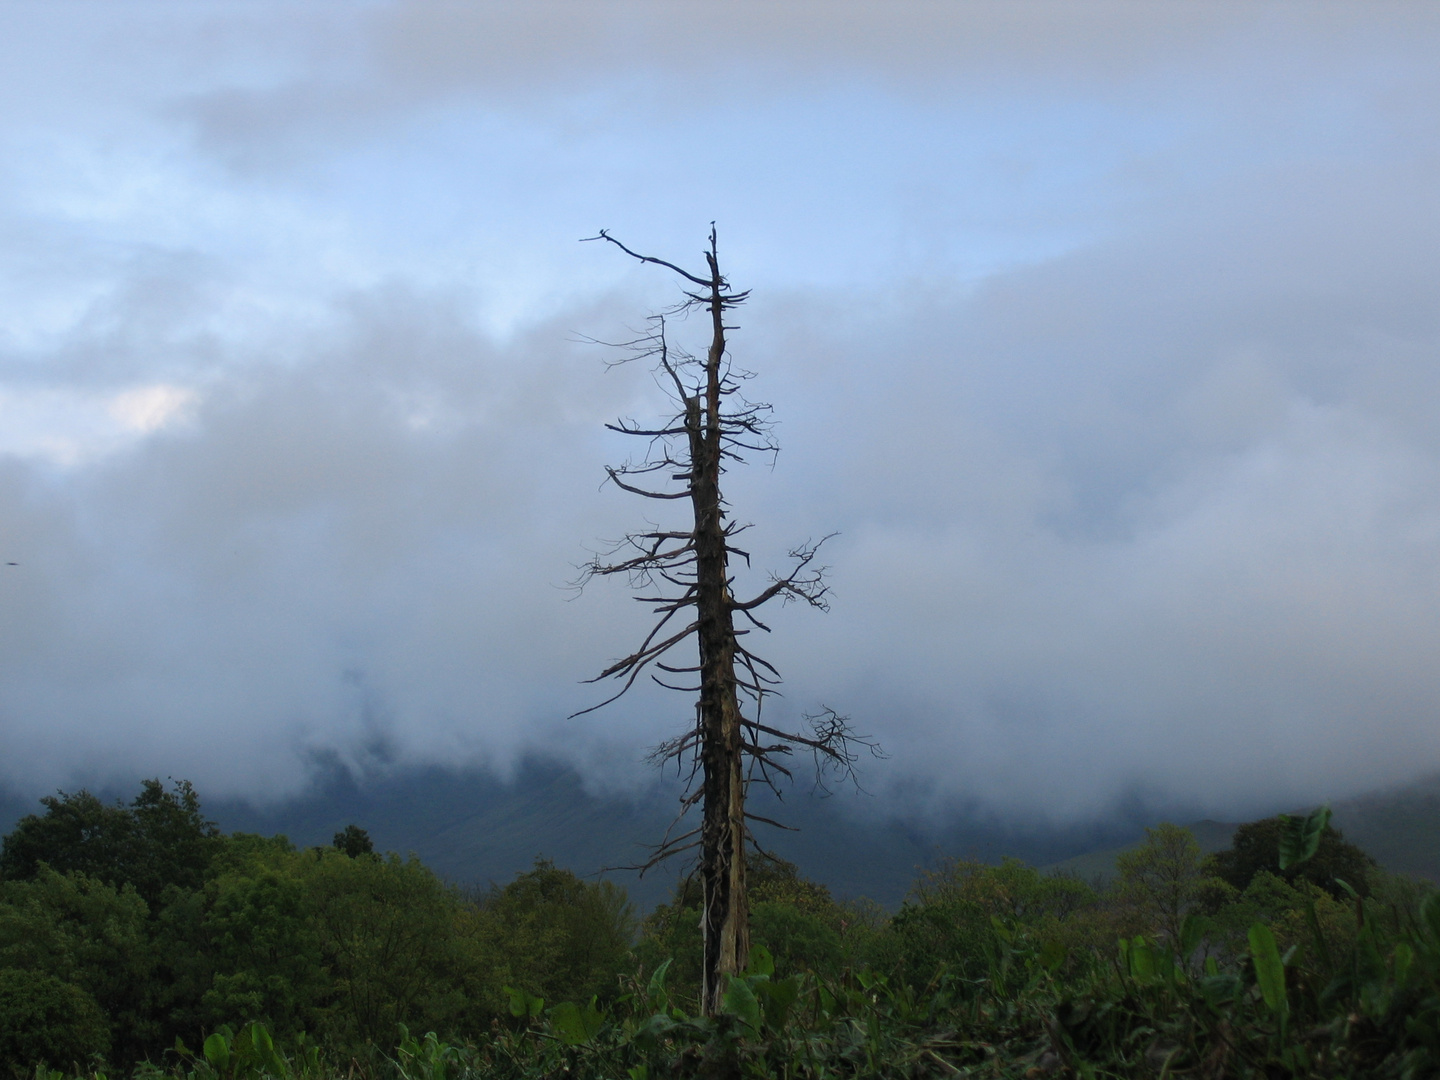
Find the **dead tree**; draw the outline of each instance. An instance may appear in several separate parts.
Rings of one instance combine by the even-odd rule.
[[[652,605],[658,619],[635,651],[614,662],[591,681],[618,680],[616,693],[576,717],[615,701],[646,675],[663,687],[697,694],[694,725],[654,749],[651,760],[689,770],[677,822],[639,870],[698,847],[704,950],[702,1008],[708,1015],[718,1012],[727,976],[747,967],[749,947],[746,858],[751,822],[778,823],[746,812],[747,786],[756,779],[777,791],[777,780],[793,775],[786,762],[797,750],[813,754],[818,780],[831,769],[852,780],[857,747],[876,748],[868,740],[854,736],[843,717],[828,709],[810,718],[808,732],[783,731],[762,721],[762,706],[779,682],[779,672],[745,642],[749,633],[769,630],[756,613],[769,602],[797,600],[825,610],[827,588],[817,556],[824,539],[793,549],[791,568],[744,601],[732,594],[731,555],[749,564],[749,555],[733,543],[745,527],[730,518],[720,484],[728,462],[742,462],[745,454],[776,452],[766,405],[746,401],[739,391],[749,375],[734,368],[726,349],[726,314],[746,300],[720,273],[713,225],[705,256],[708,274],[693,274],[672,263],[635,252],[602,230],[597,237],[639,261],[668,269],[682,278],[684,299],[677,307],[651,319],[649,330],[634,341],[618,343],[627,354],[619,361],[652,358],[658,381],[674,401],[676,412],[659,426],[620,420],[607,428],[646,441],[646,452],[621,466],[607,468],[609,480],[625,492],[661,502],[688,500],[691,512],[684,524],[632,533],[584,567],[580,581],[618,575],[628,578],[641,602]],[[694,312],[707,313],[710,341],[702,358],[671,347],[666,320]],[[698,803],[701,819],[697,828],[673,836]],[[698,650],[691,664],[674,651],[693,640]]]

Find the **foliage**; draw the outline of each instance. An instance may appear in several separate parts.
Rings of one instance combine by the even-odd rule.
[[[874,933],[863,911],[836,904],[826,887],[802,877],[795,864],[769,854],[756,853],[747,870],[752,940],[789,969],[836,973],[848,958],[859,956]],[[636,951],[642,968],[653,971],[662,963],[669,962],[668,974],[679,1000],[693,1007],[701,978],[700,888],[693,876],[679,880],[671,901],[656,908],[643,922],[641,939]]]
[[[395,1031],[398,1023],[441,1027],[459,1016],[465,1005],[458,969],[460,958],[456,928],[458,896],[413,857],[405,861],[396,856],[351,858],[333,849],[304,854],[295,870],[302,881],[329,988],[328,1027],[347,1043],[366,1043]]]
[[[490,986],[515,986],[550,1000],[611,999],[619,993],[618,974],[630,966],[630,952],[638,921],[624,891],[607,881],[589,883],[545,860],[537,859],[533,868],[505,886],[493,888],[482,904],[475,927],[490,965]]]
[[[312,915],[305,880],[294,874],[266,867],[249,873],[229,872],[207,884],[203,930],[214,969],[208,989],[202,992],[203,1013],[210,1024],[268,1021],[283,1031],[299,1031],[312,1028],[324,1014],[315,1004],[325,1000],[329,982],[324,971],[319,927]]]
[[[174,1050],[182,1065],[174,1071],[181,1076],[183,1067],[189,1066],[189,1076],[207,1080],[317,1080],[321,1077],[335,1075],[336,1071],[323,1060],[320,1050],[302,1035],[295,1039],[290,1054],[286,1052],[263,1023],[255,1022],[244,1025],[237,1033],[226,1024],[205,1038],[199,1055],[178,1040]],[[137,1078],[150,1070],[137,1070]]]
[[[201,815],[198,795],[187,781],[176,782],[168,792],[158,779],[144,780],[141,791],[130,804],[107,805],[87,791],[43,798],[46,814],[22,817],[0,848],[0,880],[27,880],[39,874],[42,864],[61,872],[74,872],[118,886],[129,885],[153,908],[168,888],[195,889],[203,885],[211,860],[223,842],[214,824]]]
[[[0,966],[64,984],[98,1006],[109,1060],[125,1067],[224,1030],[226,1039],[277,1038],[292,1044],[314,1032],[337,1052],[373,1066],[401,1024],[452,1032],[502,1015],[506,980],[523,982],[548,995],[615,997],[619,974],[628,968],[636,921],[623,891],[608,883],[587,883],[546,863],[485,898],[468,900],[415,860],[373,854],[364,831],[352,826],[329,848],[300,851],[282,837],[219,836],[199,814],[198,799],[186,783],[167,791],[148,781],[133,803],[108,805],[85,793],[45,800],[46,813],[24,819],[5,843],[10,877],[0,884]],[[147,874],[167,865],[174,880],[159,889]]]
[[[1209,866],[1212,873],[1242,893],[1260,871],[1272,872],[1291,884],[1300,879],[1311,882],[1338,898],[1348,895],[1346,888],[1336,882],[1342,881],[1362,896],[1369,895],[1369,879],[1375,868],[1375,862],[1356,846],[1344,840],[1342,833],[1329,824],[1326,812],[1326,823],[1315,832],[1318,837],[1312,858],[1292,865],[1281,866],[1281,844],[1291,835],[1291,819],[1283,815],[1243,825],[1237,829],[1230,848],[1211,856]]]
[[[39,1063],[70,1068],[78,1072],[94,1057],[106,1054],[110,1048],[108,1026],[98,1005],[84,990],[46,973],[8,968],[0,969],[0,1067],[16,1077],[28,1073]]]
[[[1076,879],[1044,875],[1012,858],[995,867],[972,860],[954,859],[943,862],[936,870],[923,873],[891,925],[892,939],[880,945],[881,956],[888,945],[890,965],[908,981],[923,983],[946,974],[973,981],[988,975],[1003,940],[994,933],[996,925],[1022,930],[1034,940],[1053,942],[1053,949],[1064,949],[1064,924],[1070,916],[1095,903],[1095,891]]]
[[[689,882],[643,924],[639,942],[626,896],[611,884],[584,881],[542,859],[507,885],[467,898],[413,860],[333,847],[298,850],[282,838],[221,837],[198,888],[167,888],[153,909],[134,886],[40,863],[31,877],[0,883],[0,1064],[41,1080],[104,1079],[112,1065],[140,1080],[281,1080],[510,1078],[979,1077],[1414,1078],[1440,1075],[1440,896],[1430,888],[1369,869],[1366,894],[1340,885],[1338,897],[1306,872],[1326,852],[1324,812],[1283,823],[1275,863],[1258,868],[1242,889],[1211,879],[1184,829],[1160,826],[1106,891],[1018,864],[950,860],[923,874],[893,918],[867,904],[841,904],[783,860],[761,859],[752,878],[754,946],[750,968],[726,979],[716,1015],[699,1015],[698,896]]]
[[[34,880],[5,882],[0,888],[0,966],[53,977],[83,992],[102,1011],[114,1035],[105,1039],[124,1054],[160,1033],[152,1015],[154,962],[148,936],[147,905],[129,884],[122,889],[76,872],[61,874],[43,864]]]
[[[1139,929],[1173,943],[1179,943],[1185,917],[1196,909],[1206,890],[1207,883],[1200,846],[1191,831],[1167,822],[1146,830],[1146,842],[1138,848],[1120,855],[1117,860],[1119,898],[1139,920]]]
[[[334,847],[348,856],[353,858],[374,853],[374,845],[367,831],[351,823],[343,830],[335,834],[332,842]]]

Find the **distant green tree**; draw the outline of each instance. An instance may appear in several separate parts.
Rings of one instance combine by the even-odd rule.
[[[348,856],[354,858],[362,855],[374,853],[374,845],[367,831],[354,824],[349,824],[343,830],[335,834],[333,840],[333,846]]]
[[[235,882],[246,882],[268,874],[298,876],[302,858],[286,838],[234,833],[224,838],[210,864],[210,876],[201,890],[175,890],[167,894],[164,905],[151,916],[157,964],[155,976],[158,1000],[167,1025],[162,1047],[172,1046],[176,1035],[191,1041],[223,1022],[235,1027],[251,1016],[248,1009],[238,1015],[223,1013],[224,976],[237,976],[245,970],[243,954],[242,906],[236,903]],[[284,927],[267,928],[261,939],[285,934]],[[229,933],[236,933],[236,940],[226,941]],[[223,978],[217,989],[217,973]],[[297,958],[307,954],[297,949]]]
[[[43,863],[62,873],[73,871],[118,886],[131,884],[154,911],[167,888],[199,889],[222,842],[218,828],[201,814],[198,795],[188,781],[179,781],[168,791],[158,779],[144,780],[140,794],[129,804],[106,804],[86,790],[42,798],[46,813],[22,818],[0,847],[0,878],[13,881],[34,878]]]
[[[123,805],[105,803],[85,789],[72,794],[62,793],[40,799],[47,811],[42,815],[33,814],[22,817],[0,847],[0,877],[8,881],[32,879],[43,863],[62,873],[73,871],[112,882],[116,876],[128,877],[134,826],[133,818]]]
[[[333,849],[319,849],[296,856],[317,938],[322,968],[328,974],[330,1002],[327,1025],[334,1038],[351,1047],[368,1042],[384,1046],[403,1022],[414,1030],[450,1031],[465,1007],[457,924],[460,896],[414,858],[351,858]]]
[[[1210,857],[1209,871],[1243,893],[1261,870],[1273,874],[1287,882],[1309,881],[1338,898],[1348,895],[1336,879],[1342,880],[1364,897],[1370,893],[1369,877],[1376,865],[1373,859],[1357,846],[1344,840],[1343,833],[1328,824],[1321,835],[1318,849],[1313,857],[1297,866],[1284,870],[1279,868],[1279,846],[1284,824],[1280,817],[1273,817],[1239,826],[1229,848]]]
[[[803,877],[795,863],[759,851],[752,856],[747,870],[752,942],[766,946],[782,973],[804,970],[837,974],[848,956],[846,931],[856,927],[857,913],[836,903],[826,886]],[[700,920],[701,889],[693,876],[680,880],[670,901],[657,907],[644,921],[636,956],[649,970],[666,960],[671,960],[670,977],[683,994],[698,990],[702,963]]]
[[[637,918],[624,890],[607,881],[588,882],[546,860],[538,858],[533,867],[503,887],[496,887],[482,900],[480,929],[493,970],[491,985],[510,984],[551,1001],[586,1000],[593,995],[609,1000],[619,993],[618,976],[629,968]]]
[[[921,875],[892,921],[887,948],[876,954],[884,966],[894,968],[913,981],[926,982],[941,969],[973,979],[987,973],[996,950],[995,922],[1045,937],[1055,936],[1055,926],[1074,912],[1095,902],[1095,890],[1073,878],[1045,875],[1013,858],[994,867],[975,860],[952,859]]]
[[[1119,874],[1116,889],[1120,900],[1134,911],[1145,928],[1172,943],[1181,941],[1181,928],[1186,916],[1196,909],[1205,891],[1206,873],[1201,849],[1191,830],[1169,823],[1146,829],[1146,842],[1138,848],[1123,853],[1115,860]]]
[[[202,1000],[211,1025],[229,1024],[235,1026],[257,1020],[265,1022],[271,1030],[286,1036],[313,1029],[322,1015],[330,983],[323,964],[320,942],[304,880],[290,866],[277,869],[261,868],[249,874],[229,873],[206,885],[207,907],[204,924],[213,975]]]
[[[202,815],[198,793],[188,780],[175,781],[168,792],[158,779],[142,781],[142,790],[128,807],[135,823],[135,849],[129,881],[150,904],[161,897],[167,888],[197,889],[205,882],[212,860],[225,842],[216,824]]]
[[[748,867],[752,941],[765,945],[782,972],[806,970],[829,974],[838,972],[845,956],[840,930],[845,920],[844,913],[826,886],[803,877],[795,864],[767,853],[756,853]]]
[[[837,906],[828,888],[801,875],[797,864],[768,853],[758,852],[750,859],[747,870],[749,896],[756,902],[781,903],[812,915],[829,916],[837,911]]]

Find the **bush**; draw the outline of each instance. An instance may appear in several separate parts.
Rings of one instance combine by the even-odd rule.
[[[163,1034],[155,1018],[154,1000],[158,986],[148,934],[146,905],[130,885],[120,889],[77,873],[60,874],[43,865],[34,880],[0,883],[0,967],[41,973],[80,989],[104,1012],[112,1032],[115,1056],[127,1062],[140,1055]]]
[[[1282,817],[1273,817],[1239,826],[1229,848],[1210,857],[1208,870],[1243,893],[1257,874],[1263,871],[1275,874],[1291,885],[1302,879],[1318,886],[1340,899],[1349,893],[1336,879],[1342,880],[1362,896],[1369,896],[1369,876],[1377,868],[1374,860],[1358,847],[1344,840],[1342,832],[1327,824],[1323,828],[1315,855],[1301,864],[1282,870],[1278,867],[1280,839],[1285,827]]]
[[[41,972],[7,968],[0,970],[0,1065],[16,1077],[32,1075],[37,1064],[43,1063],[52,1067],[70,1067],[77,1073],[84,1072],[94,1058],[109,1053],[109,1039],[106,1021],[94,999],[78,987]]]
[[[636,919],[625,891],[610,882],[587,882],[541,858],[530,869],[502,888],[496,887],[484,899],[476,921],[475,940],[481,966],[487,966],[491,991],[511,985],[548,1000],[586,1000],[593,995],[605,1001],[619,994],[619,975],[629,972]]]

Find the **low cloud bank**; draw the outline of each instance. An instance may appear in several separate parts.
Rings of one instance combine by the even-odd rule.
[[[709,37],[695,34],[709,8],[616,5],[551,34],[542,9],[379,3],[340,27],[333,10],[246,5],[84,33],[37,7],[15,25],[33,60],[0,79],[0,286],[0,563],[0,782],[23,793],[156,773],[190,777],[210,793],[273,798],[303,788],[320,761],[363,773],[437,764],[508,770],[530,753],[571,761],[600,789],[647,782],[637,758],[689,716],[685,701],[649,689],[581,722],[564,718],[599,695],[582,681],[639,640],[647,614],[618,587],[566,590],[588,550],[663,511],[601,487],[602,467],[630,449],[602,427],[616,416],[653,417],[663,401],[643,369],[610,369],[584,335],[614,340],[674,294],[664,279],[575,240],[606,224],[646,250],[683,259],[715,216],[737,285],[758,287],[733,344],[780,423],[780,460],[728,477],[736,515],[755,522],[756,582],[795,543],[832,533],[833,612],[780,611],[770,653],[787,677],[782,717],[833,705],[891,752],[865,778],[893,806],[1069,821],[1146,805],[1230,817],[1395,783],[1438,770],[1440,469],[1440,218],[1434,16],[1407,6],[1092,7],[1057,20],[1053,5],[944,7],[856,8],[811,32],[801,7],[747,6]],[[736,89],[716,104],[691,92],[717,80]]]

